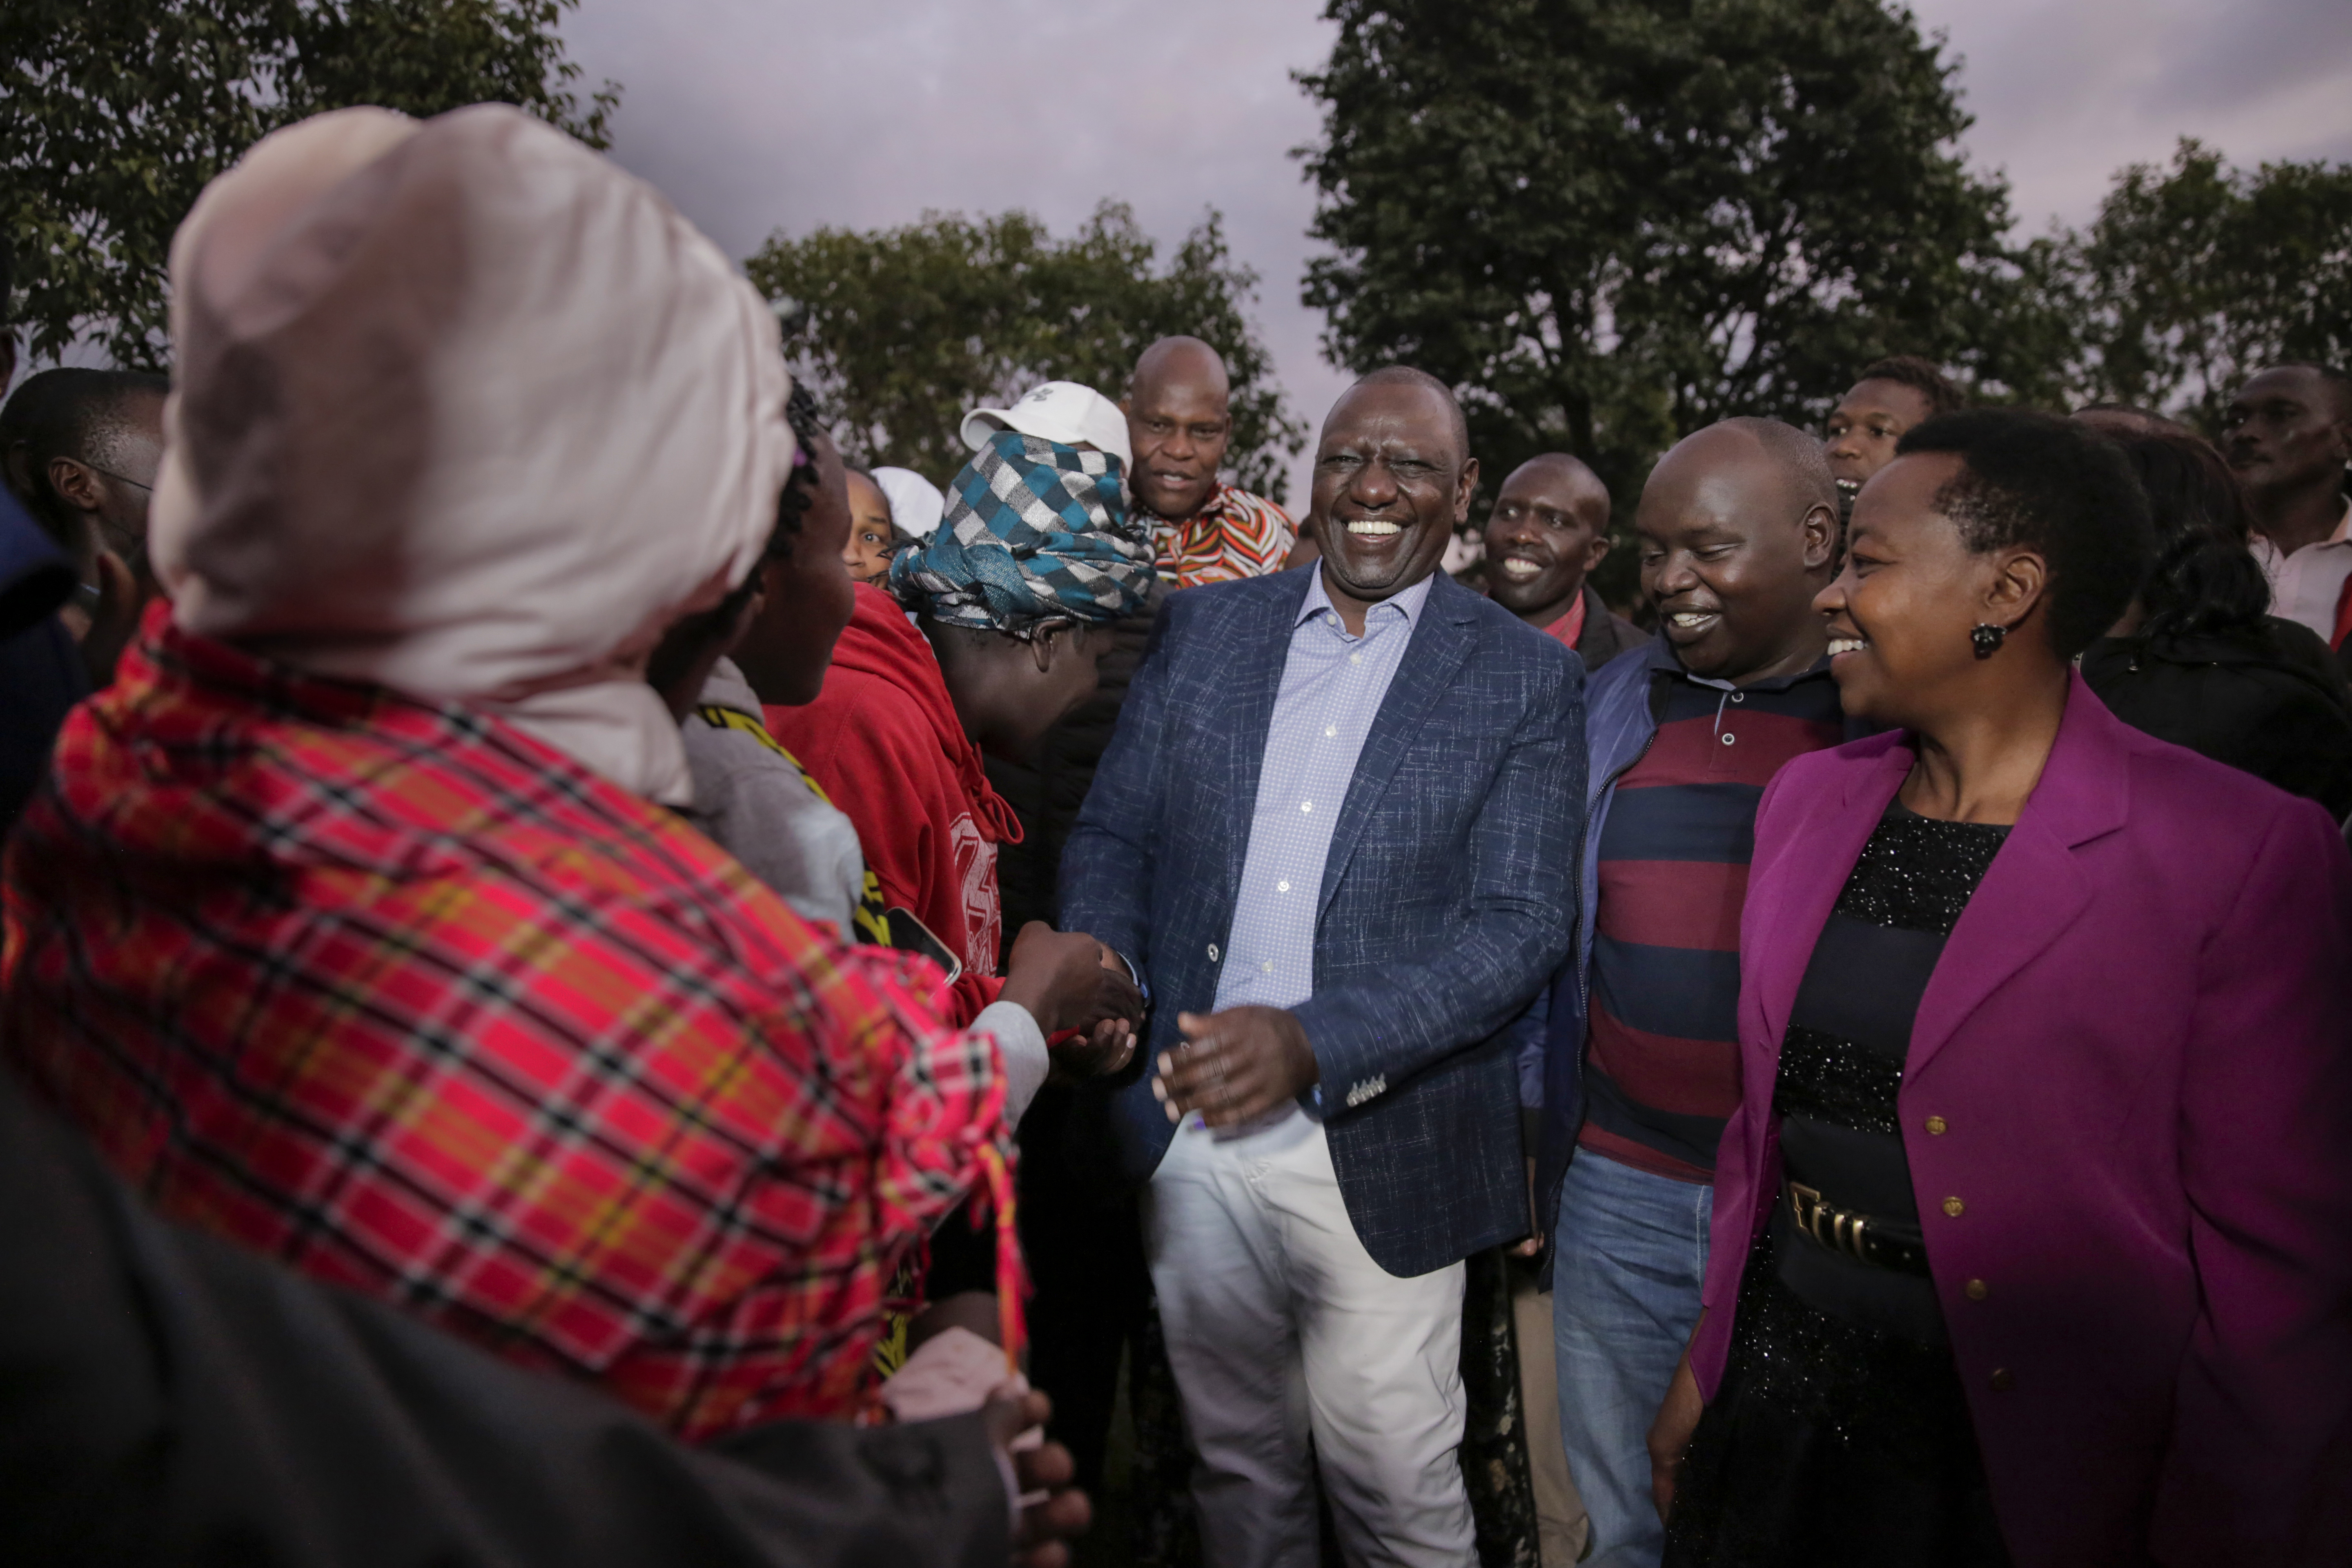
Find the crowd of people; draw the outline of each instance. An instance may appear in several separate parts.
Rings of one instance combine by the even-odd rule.
[[[43,370],[0,407],[0,822],[7,827],[0,1022],[0,1489],[30,1500],[0,1531],[25,1562],[1060,1563],[1101,1488],[1123,1392],[1135,1511],[1186,1520],[1138,1555],[1213,1566],[2329,1563],[2352,1548],[2352,376],[2282,363],[2236,388],[2217,444],[2150,410],[1981,408],[1925,360],[1869,363],[1821,430],[1733,417],[1683,438],[1626,497],[1567,452],[1504,475],[1457,576],[1485,477],[1454,392],[1407,364],[1367,374],[1323,417],[1302,517],[1226,480],[1231,385],[1207,343],[1164,338],[1114,391],[1052,381],[963,419],[970,460],[949,479],[848,463],[757,292],[651,188],[520,111],[483,105],[425,121],[347,109],[277,132],[205,190],[171,248],[172,376]],[[1594,574],[1630,548],[1639,594],[1611,604]]]

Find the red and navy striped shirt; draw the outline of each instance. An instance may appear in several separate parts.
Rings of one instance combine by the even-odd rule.
[[[1739,925],[1753,847],[1754,821],[1764,786],[1783,763],[1802,753],[1840,744],[1846,739],[1837,689],[1824,659],[1811,670],[1736,689],[1666,668],[1653,675],[1652,707],[1660,725],[1649,748],[1617,781],[1601,836],[1586,1078],[1589,1110],[1579,1144],[1639,1169],[1695,1183],[1710,1182],[1722,1128],[1741,1096],[1737,1021]]]

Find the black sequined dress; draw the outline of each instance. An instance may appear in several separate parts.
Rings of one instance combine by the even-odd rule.
[[[1969,1568],[2007,1563],[1932,1280],[1852,1258],[1798,1231],[1779,1202],[1745,1267],[1726,1377],[1694,1436],[1672,1517],[1664,1562],[1673,1568],[1900,1563]],[[1912,1024],[1946,940],[2006,837],[2006,827],[1923,819],[1895,803],[1873,832],[1817,943],[1785,1032],[1774,1096],[1785,1173],[1839,1208],[1869,1215],[1874,1232],[1916,1242],[1921,1230],[1895,1111]]]

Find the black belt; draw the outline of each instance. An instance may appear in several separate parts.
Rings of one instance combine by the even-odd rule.
[[[1795,1229],[1817,1244],[1878,1268],[1925,1278],[1931,1275],[1926,1249],[1920,1242],[1885,1233],[1870,1216],[1825,1203],[1818,1190],[1792,1181],[1785,1181],[1784,1193]]]

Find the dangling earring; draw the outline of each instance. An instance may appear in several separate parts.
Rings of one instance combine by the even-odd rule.
[[[1971,629],[1970,636],[1975,658],[1980,660],[1989,659],[2002,644],[2007,635],[2008,627],[1991,624],[1979,624]]]

